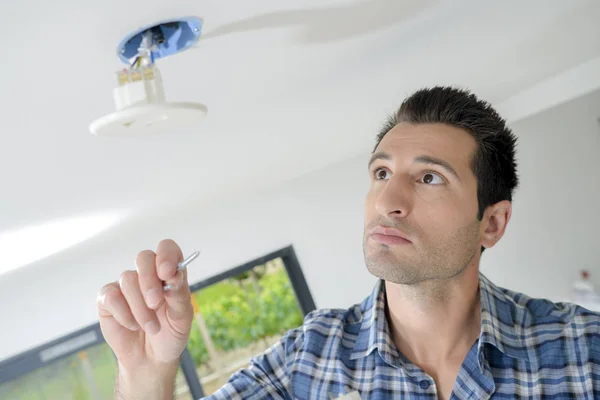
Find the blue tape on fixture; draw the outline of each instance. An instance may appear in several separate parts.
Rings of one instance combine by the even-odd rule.
[[[117,54],[120,60],[126,64],[130,64],[132,59],[136,57],[142,41],[143,33],[149,30],[153,32],[154,39],[161,37],[165,41],[162,43],[156,43],[157,47],[156,51],[152,51],[152,59],[154,60],[172,55],[185,50],[194,45],[200,37],[202,29],[202,20],[197,17],[187,17],[179,19],[163,21],[141,28],[124,38],[119,44],[117,50]]]

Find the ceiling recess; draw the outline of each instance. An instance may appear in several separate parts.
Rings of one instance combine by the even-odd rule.
[[[189,102],[166,102],[162,78],[155,62],[162,58],[175,55],[194,46],[201,36],[203,21],[196,17],[187,17],[182,19],[164,21],[141,28],[125,37],[117,46],[117,57],[128,66],[116,72],[117,85],[113,91],[116,111],[93,121],[89,127],[92,134],[100,136],[127,136],[154,133],[167,133],[195,123],[206,115],[207,109],[204,104]]]

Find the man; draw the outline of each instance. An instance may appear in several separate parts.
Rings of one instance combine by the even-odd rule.
[[[600,316],[574,305],[554,304],[497,287],[478,272],[482,251],[495,245],[502,237],[510,219],[512,195],[518,183],[515,156],[516,138],[493,108],[469,92],[443,86],[419,91],[407,98],[380,133],[368,168],[372,180],[365,207],[364,255],[368,270],[380,279],[370,295],[362,303],[347,310],[319,310],[307,316],[302,327],[287,332],[282,339],[263,354],[253,359],[249,367],[234,374],[226,385],[209,399],[330,399],[351,392],[363,399],[431,399],[600,398]],[[176,272],[176,263],[183,258],[179,247],[171,240],[160,242],[156,252],[144,251],[137,256],[137,271],[126,271],[119,280],[104,287],[99,294],[98,307],[101,326],[106,339],[118,358],[117,399],[171,399],[179,358],[187,342],[193,316],[185,271]],[[163,294],[163,281],[176,288]]]

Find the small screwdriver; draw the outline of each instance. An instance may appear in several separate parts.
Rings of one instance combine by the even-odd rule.
[[[199,256],[200,252],[196,251],[182,261],[178,263],[177,267],[177,271],[181,271],[185,269],[189,264]],[[163,291],[167,291],[173,288],[172,284],[168,284],[163,286]]]

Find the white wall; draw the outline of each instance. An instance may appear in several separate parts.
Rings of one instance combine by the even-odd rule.
[[[600,169],[600,90],[517,123],[513,127],[520,138],[518,155],[521,184],[513,203],[513,218],[503,240],[484,257],[482,270],[498,284],[533,296],[546,297],[556,301],[564,299],[580,269],[590,269],[595,286],[600,289]]]
[[[0,360],[96,321],[95,296],[101,284],[116,279],[123,269],[132,268],[136,251],[154,247],[161,238],[170,237],[180,242],[186,254],[197,248],[204,253],[189,269],[190,282],[194,282],[290,244],[294,246],[318,307],[346,307],[360,300],[369,293],[375,280],[364,268],[362,253],[363,200],[368,186],[366,167],[368,148],[365,154],[272,188],[266,188],[259,194],[235,197],[209,209],[192,204],[175,213],[152,219],[138,219],[65,252],[0,277],[0,315],[2,319]],[[596,120],[600,112],[600,91],[516,124],[513,128],[520,137],[519,151],[521,186],[514,203],[514,214],[505,238],[484,256],[483,271],[498,284],[533,295],[556,299],[564,297],[579,268],[590,268],[596,283],[600,284],[600,247],[598,243],[600,188],[600,129]]]

